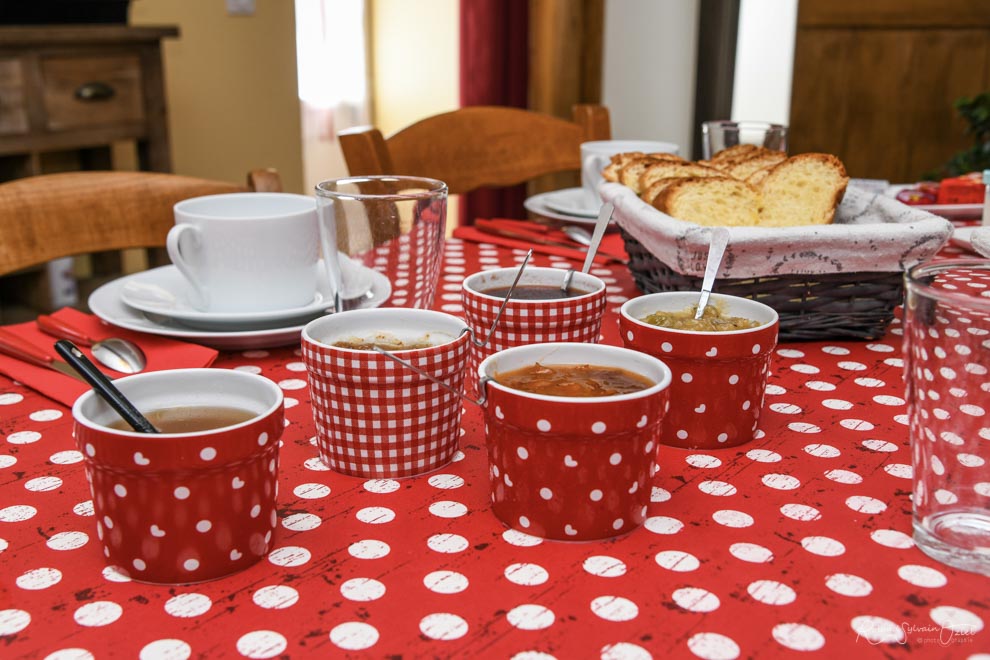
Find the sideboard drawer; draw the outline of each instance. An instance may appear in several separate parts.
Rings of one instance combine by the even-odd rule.
[[[17,58],[0,58],[0,135],[15,135],[28,133],[30,127],[28,120],[22,62]]]
[[[144,120],[140,58],[136,56],[44,57],[41,61],[41,69],[47,130],[60,131],[131,122],[140,122]]]

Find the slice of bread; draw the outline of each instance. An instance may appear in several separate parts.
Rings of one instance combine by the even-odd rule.
[[[760,195],[758,191],[745,182],[727,177],[695,177],[678,179],[664,188],[655,198],[653,206],[673,217],[701,225],[714,226],[752,226],[760,223]]]
[[[610,163],[603,169],[602,174],[605,180],[612,182],[620,182],[620,172],[622,167],[635,158],[640,158],[646,155],[642,152],[625,152],[612,155],[610,159]]]
[[[649,165],[641,174],[639,182],[640,191],[646,191],[655,181],[670,178],[725,176],[723,172],[715,168],[694,163],[686,162],[661,161]]]
[[[745,180],[757,171],[768,169],[786,160],[787,155],[782,152],[765,149],[761,147],[749,157],[734,161],[728,164],[724,169],[730,176],[738,179]]]
[[[722,164],[727,164],[734,161],[748,157],[760,147],[750,144],[737,144],[722,150],[713,155],[710,159],[712,166],[718,166]]]
[[[849,180],[843,165],[839,159],[829,154],[817,153],[806,153],[789,158],[771,169],[762,182],[759,189],[763,198],[763,205],[760,214],[760,224],[764,226],[788,226],[832,223],[836,207],[841,200]]]
[[[660,161],[654,158],[647,156],[634,158],[626,163],[619,171],[619,182],[632,189],[638,196],[641,192],[640,183],[639,183],[642,173],[651,165]]]
[[[669,178],[665,178],[654,181],[650,186],[641,192],[639,196],[642,200],[651,205],[654,205],[654,201],[658,195],[670,185],[684,178],[685,177],[673,177]]]

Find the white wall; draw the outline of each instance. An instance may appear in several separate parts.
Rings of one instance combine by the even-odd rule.
[[[699,0],[607,0],[605,7],[603,70],[603,102],[610,110],[613,137],[617,139],[645,139],[672,142],[681,146],[681,155],[690,154],[692,142]]]
[[[741,0],[732,111],[730,119],[767,121],[788,125],[789,117],[798,0]]]

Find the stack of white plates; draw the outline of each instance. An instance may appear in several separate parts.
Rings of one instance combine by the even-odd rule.
[[[530,212],[540,216],[572,224],[595,224],[601,204],[590,204],[583,187],[576,187],[541,193],[527,198],[524,202],[524,207]]]
[[[126,276],[110,282],[94,291],[88,301],[89,308],[96,316],[113,325],[131,330],[186,340],[224,350],[236,350],[297,344],[303,327],[311,320],[333,310],[333,297],[321,262],[318,269],[321,274],[319,288],[311,302],[303,306],[266,312],[238,313],[209,312],[195,309],[189,301],[189,285],[175,266],[166,266]],[[352,264],[362,284],[362,291],[352,291],[348,297],[358,299],[355,308],[372,308],[382,305],[391,295],[391,284],[386,276],[362,265]]]

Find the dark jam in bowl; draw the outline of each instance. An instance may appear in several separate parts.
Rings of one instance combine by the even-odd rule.
[[[641,391],[654,386],[655,382],[641,375],[617,367],[606,367],[584,364],[550,365],[538,363],[512,371],[496,374],[494,380],[498,383],[510,388],[542,395],[568,397],[598,397],[625,394]]]
[[[586,295],[591,292],[571,287],[565,293],[560,286],[546,285],[517,285],[512,293],[511,299],[528,300],[547,300],[571,298]],[[506,285],[482,290],[479,293],[499,298],[505,298],[511,287]]]

